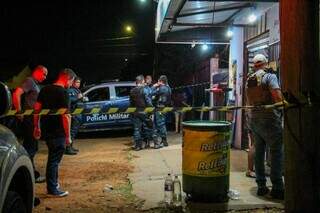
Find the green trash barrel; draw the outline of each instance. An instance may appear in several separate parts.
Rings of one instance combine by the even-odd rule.
[[[231,123],[219,121],[188,121],[183,123],[183,133],[182,156],[183,189],[183,190],[187,195],[189,200],[200,202],[215,202],[215,203],[228,201],[229,182],[230,164],[230,145],[229,141],[230,137],[230,129]]]

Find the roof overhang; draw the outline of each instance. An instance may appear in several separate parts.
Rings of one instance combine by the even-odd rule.
[[[157,11],[155,39],[157,43],[187,43],[197,44],[202,43],[225,44],[229,43],[230,38],[226,36],[226,32],[233,27],[238,27],[253,26],[253,24],[249,23],[248,16],[253,13],[258,17],[275,4],[278,0],[233,1],[227,0],[222,1],[218,0],[159,0]]]

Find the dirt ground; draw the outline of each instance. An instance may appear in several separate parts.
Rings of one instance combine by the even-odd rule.
[[[133,152],[130,152],[131,140],[130,133],[126,132],[118,135],[97,135],[91,136],[77,140],[75,146],[80,149],[80,154],[72,156],[65,155],[60,165],[59,176],[59,181],[61,189],[69,191],[69,196],[62,198],[55,198],[46,194],[46,183],[36,184],[36,194],[41,200],[41,204],[34,209],[34,213],[49,212],[78,213],[93,212],[97,213],[104,212],[120,212],[137,213],[143,201],[132,195],[131,191],[132,187],[127,177],[129,173],[133,171],[133,167],[130,160],[136,157]],[[36,167],[42,175],[45,175],[45,170],[47,159],[47,149],[44,142],[40,142],[39,151],[35,160]],[[243,213],[250,212],[255,212],[259,213],[266,212],[283,212],[282,210],[272,209],[259,209],[248,211],[238,211]],[[154,209],[146,212],[152,213],[169,212],[178,212],[165,209]]]
[[[34,209],[34,212],[124,212],[135,212],[135,206],[139,205],[139,201],[131,194],[131,186],[128,181],[127,176],[133,169],[129,162],[131,157],[128,150],[129,150],[130,137],[106,139],[101,138],[95,139],[78,139],[75,146],[80,149],[80,153],[74,156],[64,155],[59,172],[59,181],[61,189],[69,191],[69,196],[62,198],[55,198],[51,197],[46,194],[46,183],[36,184],[36,194],[41,200],[41,204]],[[36,167],[44,176],[47,158],[47,149],[45,144],[41,141],[40,146],[40,150],[36,157]],[[109,188],[112,186],[113,190]]]

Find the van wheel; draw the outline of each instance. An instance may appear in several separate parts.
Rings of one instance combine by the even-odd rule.
[[[26,207],[23,201],[21,196],[17,193],[13,191],[8,191],[4,204],[3,209],[3,213],[25,213],[27,212]]]

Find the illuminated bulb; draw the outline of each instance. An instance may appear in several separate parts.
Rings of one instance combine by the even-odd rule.
[[[132,27],[130,26],[126,26],[126,28],[125,28],[127,32],[131,32],[132,31]]]
[[[257,16],[253,14],[252,14],[248,17],[248,21],[251,23],[255,22],[257,20]]]
[[[232,37],[233,35],[233,31],[229,30],[227,32],[227,37]]]
[[[202,47],[203,52],[204,51],[208,50],[208,45],[207,44],[203,44]]]

